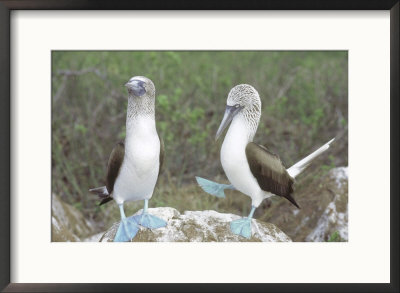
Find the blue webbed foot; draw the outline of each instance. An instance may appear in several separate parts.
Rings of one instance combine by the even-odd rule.
[[[114,238],[114,242],[128,242],[132,240],[136,235],[139,230],[139,228],[135,221],[132,219],[126,218],[122,218],[116,234]]]
[[[224,190],[226,189],[230,189],[234,190],[235,188],[231,185],[217,183],[210,180],[209,180],[196,176],[196,180],[200,187],[206,192],[217,197],[221,198],[225,198],[225,195]]]
[[[139,215],[133,216],[132,217],[136,222],[138,224],[142,226],[147,228],[154,229],[164,227],[168,224],[164,221],[164,220],[155,216],[151,215],[146,212]]]
[[[236,220],[235,220],[230,223],[230,227],[231,231],[235,234],[240,235],[248,239],[251,237],[251,218],[245,217],[247,218],[243,218]]]

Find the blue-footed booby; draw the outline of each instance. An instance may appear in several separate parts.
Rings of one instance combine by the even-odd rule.
[[[292,196],[295,177],[301,173],[311,162],[315,158],[328,149],[333,139],[288,169],[285,168],[278,156],[274,154],[265,147],[254,143],[253,139],[257,129],[261,115],[261,101],[258,93],[254,87],[246,84],[241,84],[232,88],[228,95],[225,113],[216,135],[217,140],[225,128],[231,123],[222,145],[220,154],[221,164],[226,175],[231,184],[221,184],[199,177],[195,178],[204,191],[218,197],[225,197],[224,189],[235,189],[249,196],[252,201],[251,211],[248,217],[237,220],[231,222],[230,227],[233,233],[247,238],[251,238],[251,221],[255,210],[263,200],[275,195],[283,197],[299,208],[295,200]]]
[[[89,191],[98,195],[101,200],[100,205],[114,199],[119,206],[121,217],[121,221],[114,239],[115,242],[129,241],[134,238],[139,229],[139,225],[149,228],[158,228],[166,226],[166,221],[151,215],[147,213],[148,205],[148,201],[152,196],[162,166],[164,155],[164,147],[162,139],[158,135],[156,130],[155,113],[155,86],[151,80],[142,76],[134,76],[125,85],[128,90],[128,103],[126,125],[126,137],[124,142],[117,143],[111,153],[108,163],[106,181],[106,186],[90,189]],[[126,217],[124,212],[123,203],[129,201],[137,201],[139,200],[145,200],[144,207],[142,214],[136,216]]]

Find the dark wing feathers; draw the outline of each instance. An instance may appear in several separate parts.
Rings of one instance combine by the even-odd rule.
[[[115,182],[120,170],[124,157],[125,150],[125,146],[123,142],[122,141],[118,143],[117,143],[113,149],[110,155],[108,163],[107,170],[106,184],[107,190],[110,195],[112,194]]]
[[[300,208],[292,196],[294,180],[288,173],[278,156],[269,151],[266,147],[261,146],[251,142],[246,145],[246,156],[252,173],[256,179],[262,190],[284,197],[297,207]]]
[[[110,196],[109,196],[105,198],[103,198],[99,204],[99,206],[100,206],[114,199]]]

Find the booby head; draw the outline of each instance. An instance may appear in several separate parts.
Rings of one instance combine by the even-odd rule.
[[[134,76],[124,85],[127,87],[129,94],[135,97],[154,97],[155,95],[155,87],[153,83],[149,78],[142,76]]]
[[[258,93],[255,88],[250,85],[246,84],[241,84],[232,88],[228,95],[226,109],[222,121],[216,134],[216,138],[217,140],[223,131],[235,117],[239,116],[243,117],[249,128],[250,133],[254,135],[258,125],[261,114],[261,101]]]

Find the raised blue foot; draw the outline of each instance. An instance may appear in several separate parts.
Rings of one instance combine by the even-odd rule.
[[[201,188],[206,192],[217,197],[221,198],[225,198],[224,190],[226,189],[230,189],[234,190],[235,188],[231,185],[217,183],[200,177],[195,176],[196,180]]]
[[[154,229],[164,227],[168,224],[163,220],[155,216],[151,215],[146,212],[139,215],[133,216],[133,217],[137,224],[147,228]]]
[[[243,218],[231,222],[230,224],[230,228],[233,233],[239,235],[240,235],[248,239],[251,237],[251,218]]]
[[[114,238],[114,242],[128,242],[132,240],[136,235],[139,230],[138,226],[134,220],[130,218],[122,218],[116,234]]]

